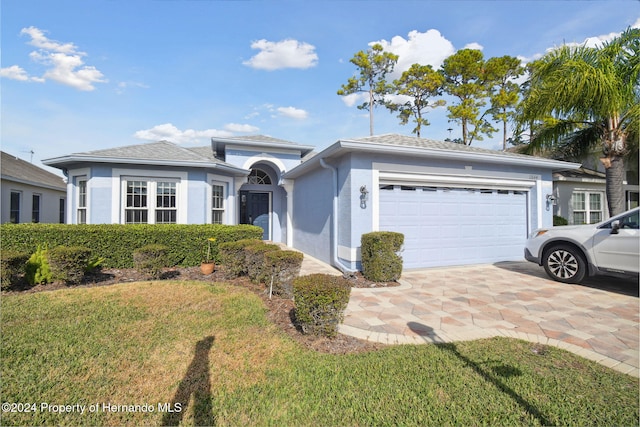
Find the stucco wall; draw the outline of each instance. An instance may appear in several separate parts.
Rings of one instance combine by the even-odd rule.
[[[302,176],[295,179],[293,190],[292,224],[294,229],[293,238],[293,246],[302,251],[327,263],[331,262],[331,222],[333,198],[332,182],[333,182],[332,174],[330,170],[319,167]]]
[[[40,223],[59,223],[60,199],[65,199],[67,194],[63,191],[59,191],[11,181],[2,180],[2,199],[0,203],[2,207],[1,212],[1,217],[2,223],[10,222],[10,204],[11,192],[14,191],[21,193],[20,202],[20,223],[29,223],[32,221],[33,195],[37,194],[41,196],[40,205]]]

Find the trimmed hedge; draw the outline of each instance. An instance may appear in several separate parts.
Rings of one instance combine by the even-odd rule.
[[[288,250],[280,250],[268,252],[264,254],[264,269],[266,276],[266,283],[270,288],[270,293],[274,293],[286,298],[293,298],[293,280],[299,275],[304,255],[300,252]]]
[[[295,319],[303,334],[312,334],[321,336],[334,337],[337,333],[338,325],[342,322],[345,310],[349,300],[351,289],[350,282],[340,276],[335,276],[324,274],[313,274],[296,278],[293,282],[293,290],[295,305]]]
[[[9,289],[16,282],[19,275],[25,272],[26,263],[30,256],[29,254],[8,250],[9,251],[3,250],[0,255],[0,289],[5,290]]]
[[[553,217],[553,226],[563,226],[568,225],[568,220],[563,217],[555,215]]]
[[[219,245],[219,258],[221,263],[225,268],[225,276],[228,278],[235,278],[247,274],[247,268],[245,260],[245,247],[262,243],[262,241],[257,239],[243,239],[233,242],[229,242]]]
[[[362,235],[361,240],[362,267],[364,277],[369,280],[376,282],[383,282],[394,281],[400,278],[402,271],[402,258],[397,254],[400,250],[404,242],[404,234],[395,232],[370,232]]]
[[[132,248],[138,248],[148,244],[161,244],[168,247],[169,264],[187,267],[200,265],[202,245],[210,237],[216,238],[216,242],[211,245],[212,257],[216,262],[220,262],[218,251],[219,244],[248,238],[261,239],[263,231],[260,227],[249,225],[196,224],[192,225],[174,224],[106,224],[84,225],[62,224],[10,224],[0,224],[0,244],[3,251],[8,250],[31,254],[35,252],[39,245],[51,248],[58,246],[80,246],[90,248],[95,255],[105,258],[101,265],[106,268],[133,268],[133,261],[131,255]]]
[[[151,244],[137,249],[133,253],[133,260],[135,268],[140,272],[154,279],[158,279],[161,277],[163,268],[168,266],[168,249],[166,246],[157,244]]]
[[[271,271],[266,269],[265,260],[266,254],[272,252],[281,250],[279,246],[275,244],[270,244],[262,242],[254,245],[250,245],[244,248],[245,262],[247,275],[252,282],[257,283],[265,282],[270,275]]]
[[[48,251],[47,258],[50,267],[53,280],[61,280],[68,284],[76,284],[81,282],[83,278],[88,265],[91,254],[91,249],[77,246],[73,247],[59,246]]]

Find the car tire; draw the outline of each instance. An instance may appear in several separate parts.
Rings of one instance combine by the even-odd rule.
[[[579,283],[585,278],[587,271],[587,266],[583,255],[577,248],[567,245],[557,245],[545,250],[543,257],[543,265],[546,272],[553,280],[565,283]]]

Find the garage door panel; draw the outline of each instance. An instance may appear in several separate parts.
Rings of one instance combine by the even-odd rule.
[[[481,263],[520,259],[524,242],[526,238],[526,194],[522,192],[455,188],[440,188],[424,191],[419,187],[414,190],[403,189],[398,185],[391,190],[380,191],[380,202],[379,217],[380,229],[386,231],[396,231],[404,234],[405,242],[402,254],[405,268],[413,268]]]

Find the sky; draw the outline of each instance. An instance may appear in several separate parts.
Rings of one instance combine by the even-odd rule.
[[[349,59],[377,42],[399,56],[392,78],[396,78],[413,63],[429,64],[437,69],[446,57],[463,48],[481,49],[485,58],[507,55],[518,57],[525,63],[564,43],[595,44],[612,38],[629,27],[640,27],[640,1],[516,0],[471,1],[399,0],[392,1],[180,0],[2,0],[0,7],[0,143],[2,150],[42,167],[41,160],[75,153],[164,140],[187,146],[209,145],[211,137],[265,135],[322,149],[339,140],[369,136],[369,113],[355,108],[358,100],[335,93],[358,71]],[[429,126],[422,128],[421,137],[439,140],[462,137],[460,126],[448,120],[446,106],[428,112]],[[397,133],[411,135],[413,124],[402,125],[396,115],[378,107],[374,111],[375,134]],[[499,150],[502,144],[499,131],[491,138],[473,142],[474,146]]]

